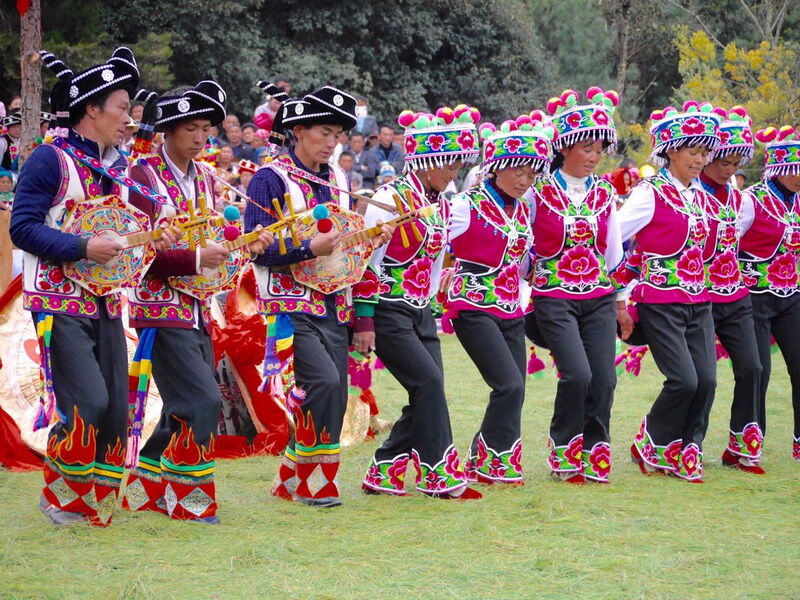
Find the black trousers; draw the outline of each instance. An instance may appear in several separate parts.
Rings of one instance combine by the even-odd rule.
[[[524,318],[503,319],[482,311],[460,311],[457,318],[453,319],[453,327],[460,342],[490,388],[489,401],[481,426],[472,443],[472,455],[476,453],[478,434],[482,436],[488,446],[498,452],[509,451],[521,435],[521,414],[525,393],[526,355],[524,325]]]
[[[716,359],[714,345],[714,325],[710,302],[695,304],[638,304],[640,323],[643,328],[656,364],[666,379],[660,392],[647,416],[647,429],[656,445],[665,446],[674,440],[683,439],[683,447],[694,442],[700,449],[708,426],[708,417],[713,402],[716,383]]]
[[[609,428],[610,416],[616,384],[615,353],[616,339],[616,310],[614,294],[598,298],[583,300],[573,300],[538,296],[534,298],[534,312],[525,319],[535,319],[542,336],[553,355],[561,377],[558,382],[553,415],[550,427],[550,437],[556,447],[567,445],[575,436],[583,435],[583,447],[588,451],[598,442],[610,442]]]
[[[50,438],[62,439],[73,429],[75,409],[87,428],[92,425],[96,432],[96,461],[106,465],[106,452],[115,447],[118,441],[124,449],[127,436],[128,398],[128,359],[122,319],[109,319],[104,307],[100,307],[98,319],[81,318],[58,314],[54,315],[51,339],[51,360],[53,383],[58,408],[66,418],[66,422],[56,424],[50,431]]]
[[[771,335],[775,339],[786,363],[792,387],[792,402],[794,414],[794,424],[793,435],[797,439],[800,435],[800,294],[795,294],[784,299],[768,293],[751,294],[756,337],[762,369],[762,375],[759,396],[759,422],[762,432],[766,432],[766,398],[771,372]]]
[[[762,370],[757,343],[753,315],[753,308],[750,296],[729,303],[713,303],[712,310],[716,335],[731,358],[735,382],[730,417],[730,431],[740,433],[748,423],[759,423],[759,400]]]
[[[153,377],[162,398],[162,413],[159,421],[151,436],[141,450],[140,455],[158,462],[174,434],[179,433],[181,428],[179,419],[185,422],[192,430],[195,442],[202,447],[208,447],[212,434],[216,433],[221,405],[219,386],[215,378],[214,356],[211,338],[203,328],[195,329],[171,328],[164,327],[157,330],[153,347],[152,366]]]
[[[294,368],[296,385],[307,394],[302,407],[303,413],[310,410],[317,437],[325,428],[331,439],[326,443],[338,445],[348,398],[348,383],[347,364],[349,340],[349,327],[339,326],[333,316],[321,319],[294,312],[290,317],[294,328]],[[290,447],[295,445],[292,439]]]
[[[452,435],[444,388],[443,364],[436,324],[430,308],[413,308],[401,302],[391,302],[381,301],[377,307],[374,318],[376,337],[376,353],[389,371],[408,392],[408,404],[403,407],[401,416],[395,423],[388,438],[375,452],[375,461],[390,460],[396,456],[416,450],[422,462],[432,466],[442,460],[446,451],[452,443]]]

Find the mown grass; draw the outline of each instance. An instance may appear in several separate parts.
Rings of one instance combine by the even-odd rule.
[[[476,502],[444,502],[414,494],[407,498],[366,497],[358,485],[377,442],[370,442],[344,452],[341,480],[345,506],[334,510],[316,510],[267,497],[266,490],[277,468],[277,457],[220,462],[217,480],[221,527],[172,522],[158,515],[118,512],[110,529],[50,528],[36,509],[41,475],[0,473],[0,599],[161,599],[344,598],[625,598],[800,598],[800,493],[800,465],[790,460],[791,412],[788,379],[780,355],[776,355],[769,404],[770,428],[763,460],[769,474],[758,478],[721,467],[718,459],[725,445],[732,377],[728,363],[720,363],[718,393],[706,445],[706,485],[692,485],[668,478],[644,478],[627,459],[627,449],[662,380],[648,357],[641,378],[621,375],[613,417],[615,464],[612,485],[578,487],[555,483],[546,476],[545,443],[555,385],[554,373],[529,381],[524,420],[526,487],[518,489],[481,488],[486,498]],[[454,337],[444,338],[448,394],[456,442],[465,449],[482,416],[487,390]],[[383,417],[395,418],[404,400],[400,388],[387,372],[378,373],[376,387]]]

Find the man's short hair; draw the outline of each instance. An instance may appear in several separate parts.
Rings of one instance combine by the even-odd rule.
[[[69,121],[71,127],[77,125],[84,117],[87,113],[87,109],[89,105],[96,105],[101,111],[105,109],[105,105],[110,95],[120,88],[116,88],[105,92],[78,106],[70,110],[70,116]]]
[[[354,130],[350,132],[349,137],[350,140],[357,136],[362,138],[364,140],[365,136],[362,132],[357,130]]]
[[[348,156],[355,160],[355,156],[354,153],[348,150],[344,150],[340,153],[339,158],[341,158],[343,156]]]
[[[249,128],[253,129],[254,131],[258,129],[257,128],[254,123],[249,122],[242,125],[241,124],[241,129],[244,130],[244,129]]]

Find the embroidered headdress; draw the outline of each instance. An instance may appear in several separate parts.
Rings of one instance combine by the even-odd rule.
[[[601,141],[606,142],[606,151],[612,151],[617,141],[616,131],[613,116],[619,101],[619,95],[613,90],[605,91],[595,85],[586,91],[586,103],[579,103],[580,99],[578,93],[573,90],[565,90],[560,97],[551,98],[547,104],[547,109],[551,116],[551,120],[558,133],[554,146],[557,150],[562,148],[569,147],[583,140]]]
[[[404,129],[405,171],[422,170],[449,165],[460,159],[467,163],[474,162],[480,154],[477,126],[481,117],[479,110],[462,104],[452,109],[448,107],[441,107],[433,114],[405,110],[398,116],[398,122]]]
[[[521,115],[515,120],[507,120],[498,128],[491,123],[485,123],[478,128],[483,144],[483,170],[488,172],[525,165],[530,165],[537,171],[545,170],[553,160],[553,142],[557,137],[556,129],[545,117],[543,111],[535,110],[529,115]]]

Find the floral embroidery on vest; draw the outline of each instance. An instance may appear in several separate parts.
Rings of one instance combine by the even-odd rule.
[[[417,229],[422,234],[423,239],[416,253],[405,261],[395,260],[387,254],[380,266],[379,280],[380,284],[378,290],[381,298],[390,301],[402,301],[412,306],[421,308],[429,305],[432,293],[431,286],[433,268],[435,263],[445,246],[445,222],[440,208],[434,215],[415,221]],[[405,191],[411,191],[414,205],[406,208],[413,210],[429,204],[426,198],[410,185],[407,175],[393,181],[390,186],[398,192],[401,198],[405,198]],[[397,231],[395,235],[401,235]]]
[[[692,295],[700,294],[705,288],[705,269],[703,255],[704,245],[708,235],[708,228],[702,207],[696,202],[686,202],[673,184],[661,176],[656,176],[649,181],[657,198],[677,212],[687,217],[689,230],[686,242],[681,250],[670,256],[661,256],[646,252],[642,270],[642,281],[647,283],[652,287],[664,290],[681,289]]]
[[[597,247],[598,221],[609,208],[614,197],[609,190],[609,184],[596,179],[584,200],[578,206],[570,200],[557,184],[550,182],[544,178],[539,178],[535,184],[538,197],[546,208],[560,216],[564,229],[564,241],[561,251],[550,257],[538,257],[534,262],[534,289],[544,291],[559,289],[578,294],[586,293],[598,288],[606,288],[611,292],[613,285],[609,278],[603,254]]]
[[[743,288],[744,284],[738,259],[738,251],[740,234],[738,230],[738,218],[741,211],[742,197],[738,190],[729,189],[729,203],[724,204],[710,194],[705,194],[706,216],[717,223],[717,231],[716,240],[708,243],[715,243],[714,253],[708,264],[708,282],[710,290],[721,295],[730,296]]]

